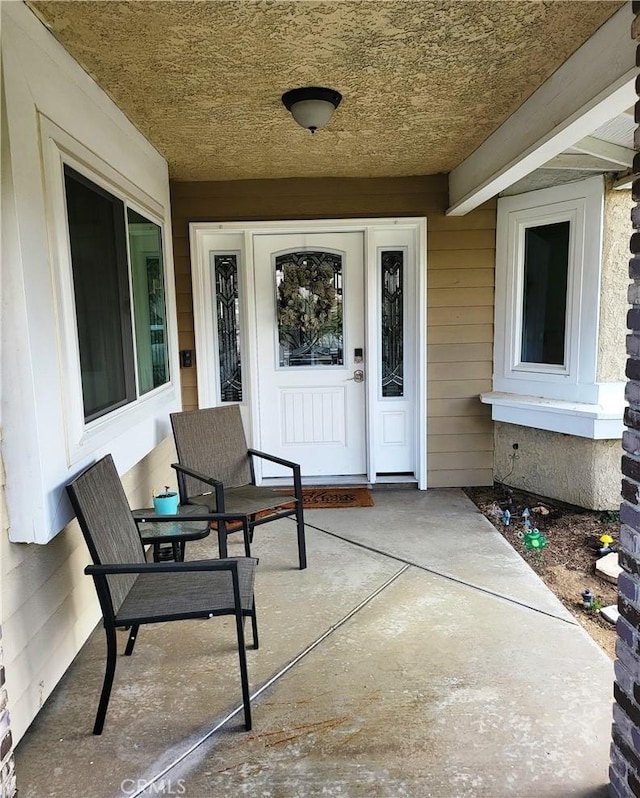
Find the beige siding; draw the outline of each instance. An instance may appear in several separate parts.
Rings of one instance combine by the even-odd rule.
[[[430,369],[441,363],[447,364],[451,367],[456,363],[470,359],[474,362],[482,362],[488,365],[490,375],[491,371],[492,352],[493,350],[492,343],[445,344],[435,344],[427,346],[427,358]]]
[[[427,294],[428,306],[434,309],[441,308],[451,309],[456,308],[458,312],[465,313],[467,308],[471,309],[473,314],[482,312],[482,317],[486,319],[486,313],[493,309],[493,287],[477,288],[466,287],[466,282],[463,286],[456,288],[438,289],[440,288],[428,289]]]
[[[492,342],[493,332],[493,308],[490,304],[485,306],[442,304],[434,305],[429,302],[429,326],[433,331],[433,335],[429,338],[430,343],[441,343],[441,337],[446,335],[448,331],[436,329],[440,327],[463,327],[467,329],[469,325],[485,325],[489,329],[484,331],[473,331],[473,341],[478,342],[484,342],[483,334],[488,336],[487,340]],[[457,302],[456,292],[449,292],[448,302]],[[470,302],[477,301],[477,297],[471,292]],[[441,301],[441,297],[435,298]]]
[[[472,321],[476,314],[474,311],[488,311],[490,308],[470,309],[468,313],[458,313],[452,309],[448,319],[442,310],[441,326],[438,326],[439,313],[432,311],[429,316],[429,341],[433,344],[464,344],[487,343],[493,346],[493,322],[482,324]]]
[[[484,415],[480,417],[477,414],[464,416],[430,415],[429,420],[429,429],[430,435],[429,442],[433,446],[436,438],[442,436],[455,435],[460,439],[462,448],[466,447],[465,435],[470,435],[493,434],[493,422],[490,416]]]
[[[428,392],[428,482],[431,487],[490,484],[492,480],[492,448],[490,409],[479,402],[478,393],[491,389],[495,242],[495,201],[464,217],[446,217],[447,179],[442,175],[388,179],[335,179],[172,183],[173,238],[179,317],[179,347],[194,349],[188,225],[192,221],[236,221],[413,216],[427,216]],[[184,409],[197,408],[197,367],[181,370]]]
[[[435,454],[468,452],[468,436],[460,434],[460,430],[455,430],[449,434],[431,434],[429,441],[429,452],[432,466],[436,462],[433,457]],[[476,454],[480,452],[493,452],[493,435],[491,431],[483,433],[479,433],[477,428],[470,428],[469,432],[474,435],[474,447]]]
[[[479,359],[468,362],[462,361],[446,362],[430,362],[428,365],[428,379],[431,381],[454,381],[462,375],[467,380],[491,380],[492,372],[491,362],[485,360]]]
[[[429,284],[431,289],[439,289],[443,288],[454,289],[466,287],[467,288],[485,288],[494,286],[494,269],[480,268],[471,270],[467,269],[452,269],[440,269],[431,271]]]
[[[446,418],[455,420],[461,417],[470,418],[478,416],[483,419],[490,418],[490,413],[487,413],[487,408],[480,402],[477,393],[464,398],[442,399],[429,399],[428,406],[429,432],[432,418]]]
[[[0,542],[2,601],[2,621],[4,636],[4,663],[6,668],[13,737],[18,741],[77,653],[79,647],[97,624],[100,614],[92,580],[82,572],[90,557],[76,521],[73,521],[46,546],[10,543],[6,530],[8,523],[3,516],[3,534]],[[153,489],[172,479],[171,463],[176,459],[173,438],[169,437],[124,476],[123,482],[132,507],[148,506]]]
[[[487,268],[494,269],[495,257],[495,253],[493,248],[489,249],[469,250],[431,250],[429,254],[430,259],[429,264],[429,268],[434,270],[450,268],[459,269],[470,269]],[[482,211],[476,211],[461,219],[470,219],[477,213],[482,213]],[[492,212],[495,217],[495,211]]]
[[[494,201],[466,216],[453,218],[437,215],[428,218],[427,336],[428,378],[428,485],[434,487],[492,484],[493,440],[490,408],[479,403],[478,394],[491,388],[493,349],[493,304],[496,210]]]

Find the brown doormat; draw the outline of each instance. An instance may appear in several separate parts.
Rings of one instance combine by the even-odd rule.
[[[337,508],[366,507],[374,506],[374,501],[369,488],[357,487],[303,487],[303,508],[308,509]],[[227,522],[227,532],[233,532],[241,529],[242,525],[238,522]],[[289,497],[294,493],[293,489],[280,489],[276,492]],[[267,510],[258,513],[257,518],[269,515],[273,511]],[[210,522],[210,528],[214,530],[218,528],[215,522]]]
[[[303,505],[305,509],[335,508],[366,507],[375,505],[370,489],[361,487],[303,487]],[[294,490],[289,489],[278,492],[288,495],[292,495]]]

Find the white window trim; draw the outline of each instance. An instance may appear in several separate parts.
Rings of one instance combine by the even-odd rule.
[[[603,178],[599,176],[583,181],[499,199],[496,248],[496,300],[495,313],[496,341],[494,363],[494,390],[571,401],[597,403],[598,395],[596,381],[604,190]],[[520,362],[522,323],[522,301],[524,269],[524,230],[530,226],[567,221],[571,222],[565,339],[565,365],[561,367]]]
[[[492,405],[492,419],[496,421],[594,439],[621,439],[624,428],[623,420],[624,402],[613,397],[609,400],[597,405],[548,399],[537,396],[528,396],[494,391],[480,396],[483,403]]]
[[[495,331],[493,391],[480,396],[483,402],[493,405],[492,416],[494,420],[593,438],[616,438],[621,436],[624,401],[624,383],[597,383],[597,370],[602,244],[604,209],[604,181],[601,175],[583,181],[499,199],[497,220]],[[561,367],[520,362],[522,325],[523,259],[524,229],[535,224],[550,224],[567,220],[571,222],[565,339],[565,363]]]
[[[177,329],[170,308],[173,301],[173,276],[168,266],[168,243],[164,210],[161,205],[46,117],[40,116],[40,128],[43,145],[47,225],[50,242],[52,277],[57,317],[58,350],[63,378],[66,389],[63,396],[67,465],[71,466],[82,461],[146,418],[159,412],[176,398],[176,376],[179,368],[172,343],[177,339]],[[64,187],[64,168],[66,164],[115,196],[161,228],[165,282],[165,300],[167,307],[167,344],[169,355],[170,381],[93,421],[85,422],[72,268]],[[136,394],[139,389],[136,369]]]
[[[579,300],[583,281],[584,229],[585,210],[583,199],[576,202],[556,203],[543,209],[533,208],[510,214],[508,225],[508,254],[509,267],[507,271],[508,291],[507,312],[511,317],[511,337],[506,343],[504,368],[505,374],[512,379],[547,381],[559,376],[574,379],[577,373],[577,362],[579,354],[578,337],[570,334],[575,327],[575,320],[580,314]],[[523,325],[525,239],[527,230],[535,226],[570,222],[570,233],[568,258],[564,353],[563,365],[526,362],[521,360]]]

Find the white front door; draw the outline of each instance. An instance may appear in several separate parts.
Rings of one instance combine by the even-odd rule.
[[[426,236],[425,219],[383,219],[262,222],[202,222],[190,224],[195,335],[198,365],[197,384],[200,408],[237,402],[241,409],[250,445],[301,464],[303,475],[330,483],[332,477],[347,476],[346,481],[388,482],[416,478],[421,489],[426,488]],[[290,472],[270,466],[256,477],[290,477]]]
[[[360,232],[339,233],[261,234],[254,236],[254,276],[257,343],[257,403],[261,449],[301,464],[302,476],[366,474],[365,396],[364,263],[364,235]],[[262,476],[273,477],[291,473],[264,461]]]

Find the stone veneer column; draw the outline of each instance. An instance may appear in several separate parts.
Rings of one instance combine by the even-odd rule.
[[[628,429],[624,433],[622,467],[623,474],[622,491],[620,547],[619,559],[624,571],[618,578],[620,618],[617,625],[618,636],[616,650],[613,721],[610,775],[610,794],[616,798],[640,798],[640,177],[636,177],[633,184],[632,196],[635,204],[630,214],[634,231],[631,237],[629,271],[632,282],[629,288],[629,300],[632,306],[628,313],[627,362],[626,372],[628,379],[626,394],[629,406],[625,412],[625,423]],[[632,38],[640,40],[640,0],[632,2],[633,15]],[[634,175],[640,175],[640,152],[634,158]],[[640,99],[635,106],[635,122],[640,121]],[[640,130],[635,131],[635,149],[640,150]],[[636,64],[640,58],[640,45],[637,50]],[[640,80],[636,81],[636,90],[640,93]]]

